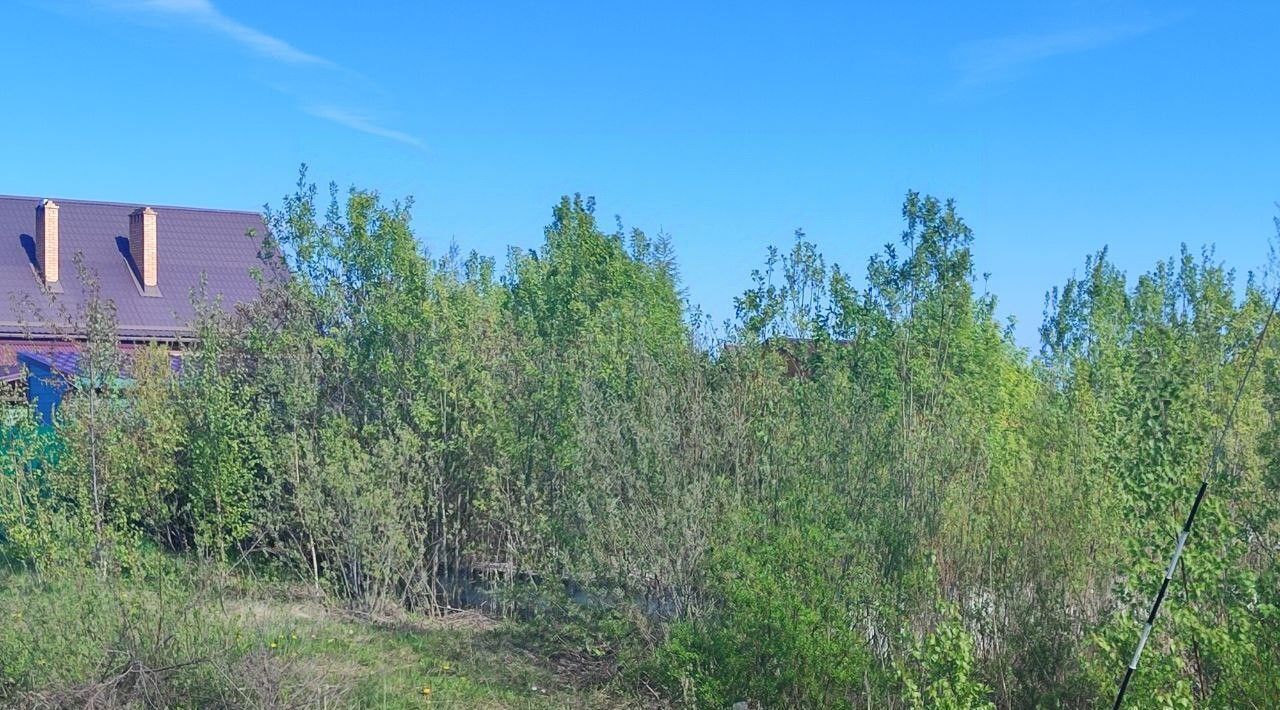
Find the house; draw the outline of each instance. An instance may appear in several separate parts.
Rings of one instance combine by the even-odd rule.
[[[75,380],[79,351],[88,335],[83,327],[84,311],[96,291],[100,299],[114,303],[119,347],[126,351],[154,342],[176,350],[192,337],[196,309],[192,294],[201,293],[228,309],[256,298],[259,288],[260,253],[266,229],[262,217],[254,212],[151,206],[76,200],[0,196],[0,389],[9,400],[32,401],[47,424],[67,388]]]

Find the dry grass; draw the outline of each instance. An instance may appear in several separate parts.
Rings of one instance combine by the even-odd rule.
[[[91,617],[83,602],[99,592],[87,589],[72,597],[67,590],[10,578],[18,585],[0,593],[0,605],[8,618],[11,609],[44,610],[25,633],[8,640],[46,663],[25,682],[0,686],[0,707],[49,708],[367,708],[473,707],[478,708],[606,708],[655,706],[651,699],[636,698],[618,688],[606,669],[547,654],[495,620],[470,610],[431,617],[403,612],[373,616],[330,606],[301,590],[235,584],[213,595],[164,596],[162,608],[155,596],[123,626],[109,609]],[[68,639],[57,630],[74,628],[102,632],[75,645],[75,661],[62,650]],[[124,600],[152,593],[138,586],[113,588]]]

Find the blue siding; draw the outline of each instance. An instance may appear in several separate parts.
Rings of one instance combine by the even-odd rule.
[[[48,364],[39,359],[19,354],[19,359],[28,369],[28,401],[34,404],[37,416],[44,426],[52,426],[55,413],[67,389],[67,385],[64,377],[53,372]]]

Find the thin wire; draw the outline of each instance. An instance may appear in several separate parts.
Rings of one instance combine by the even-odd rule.
[[[1246,370],[1239,381],[1231,408],[1215,443],[1210,462],[1201,479],[1201,483],[1184,525],[1178,535],[1173,553],[1160,587],[1140,635],[1136,649],[1119,686],[1112,710],[1120,708],[1129,683],[1136,670],[1142,653],[1152,630],[1160,608],[1194,522],[1195,517],[1208,489],[1208,485],[1221,464],[1226,436],[1233,427],[1239,404],[1248,381],[1256,365],[1261,348],[1280,301],[1280,287],[1277,287],[1266,319],[1254,345]]]

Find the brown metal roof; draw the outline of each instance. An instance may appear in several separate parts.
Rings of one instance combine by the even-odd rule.
[[[101,296],[115,303],[121,338],[170,340],[187,333],[195,312],[191,297],[204,278],[208,297],[221,296],[224,308],[255,299],[259,288],[253,272],[264,267],[258,256],[266,228],[258,213],[176,207],[153,207],[157,211],[158,279],[159,297],[142,295],[128,257],[129,214],[140,205],[52,198],[59,206],[60,293],[46,293],[34,262],[37,198],[0,196],[0,336],[65,334],[88,299],[87,289],[77,274],[73,255],[81,254],[87,271],[97,276]]]

